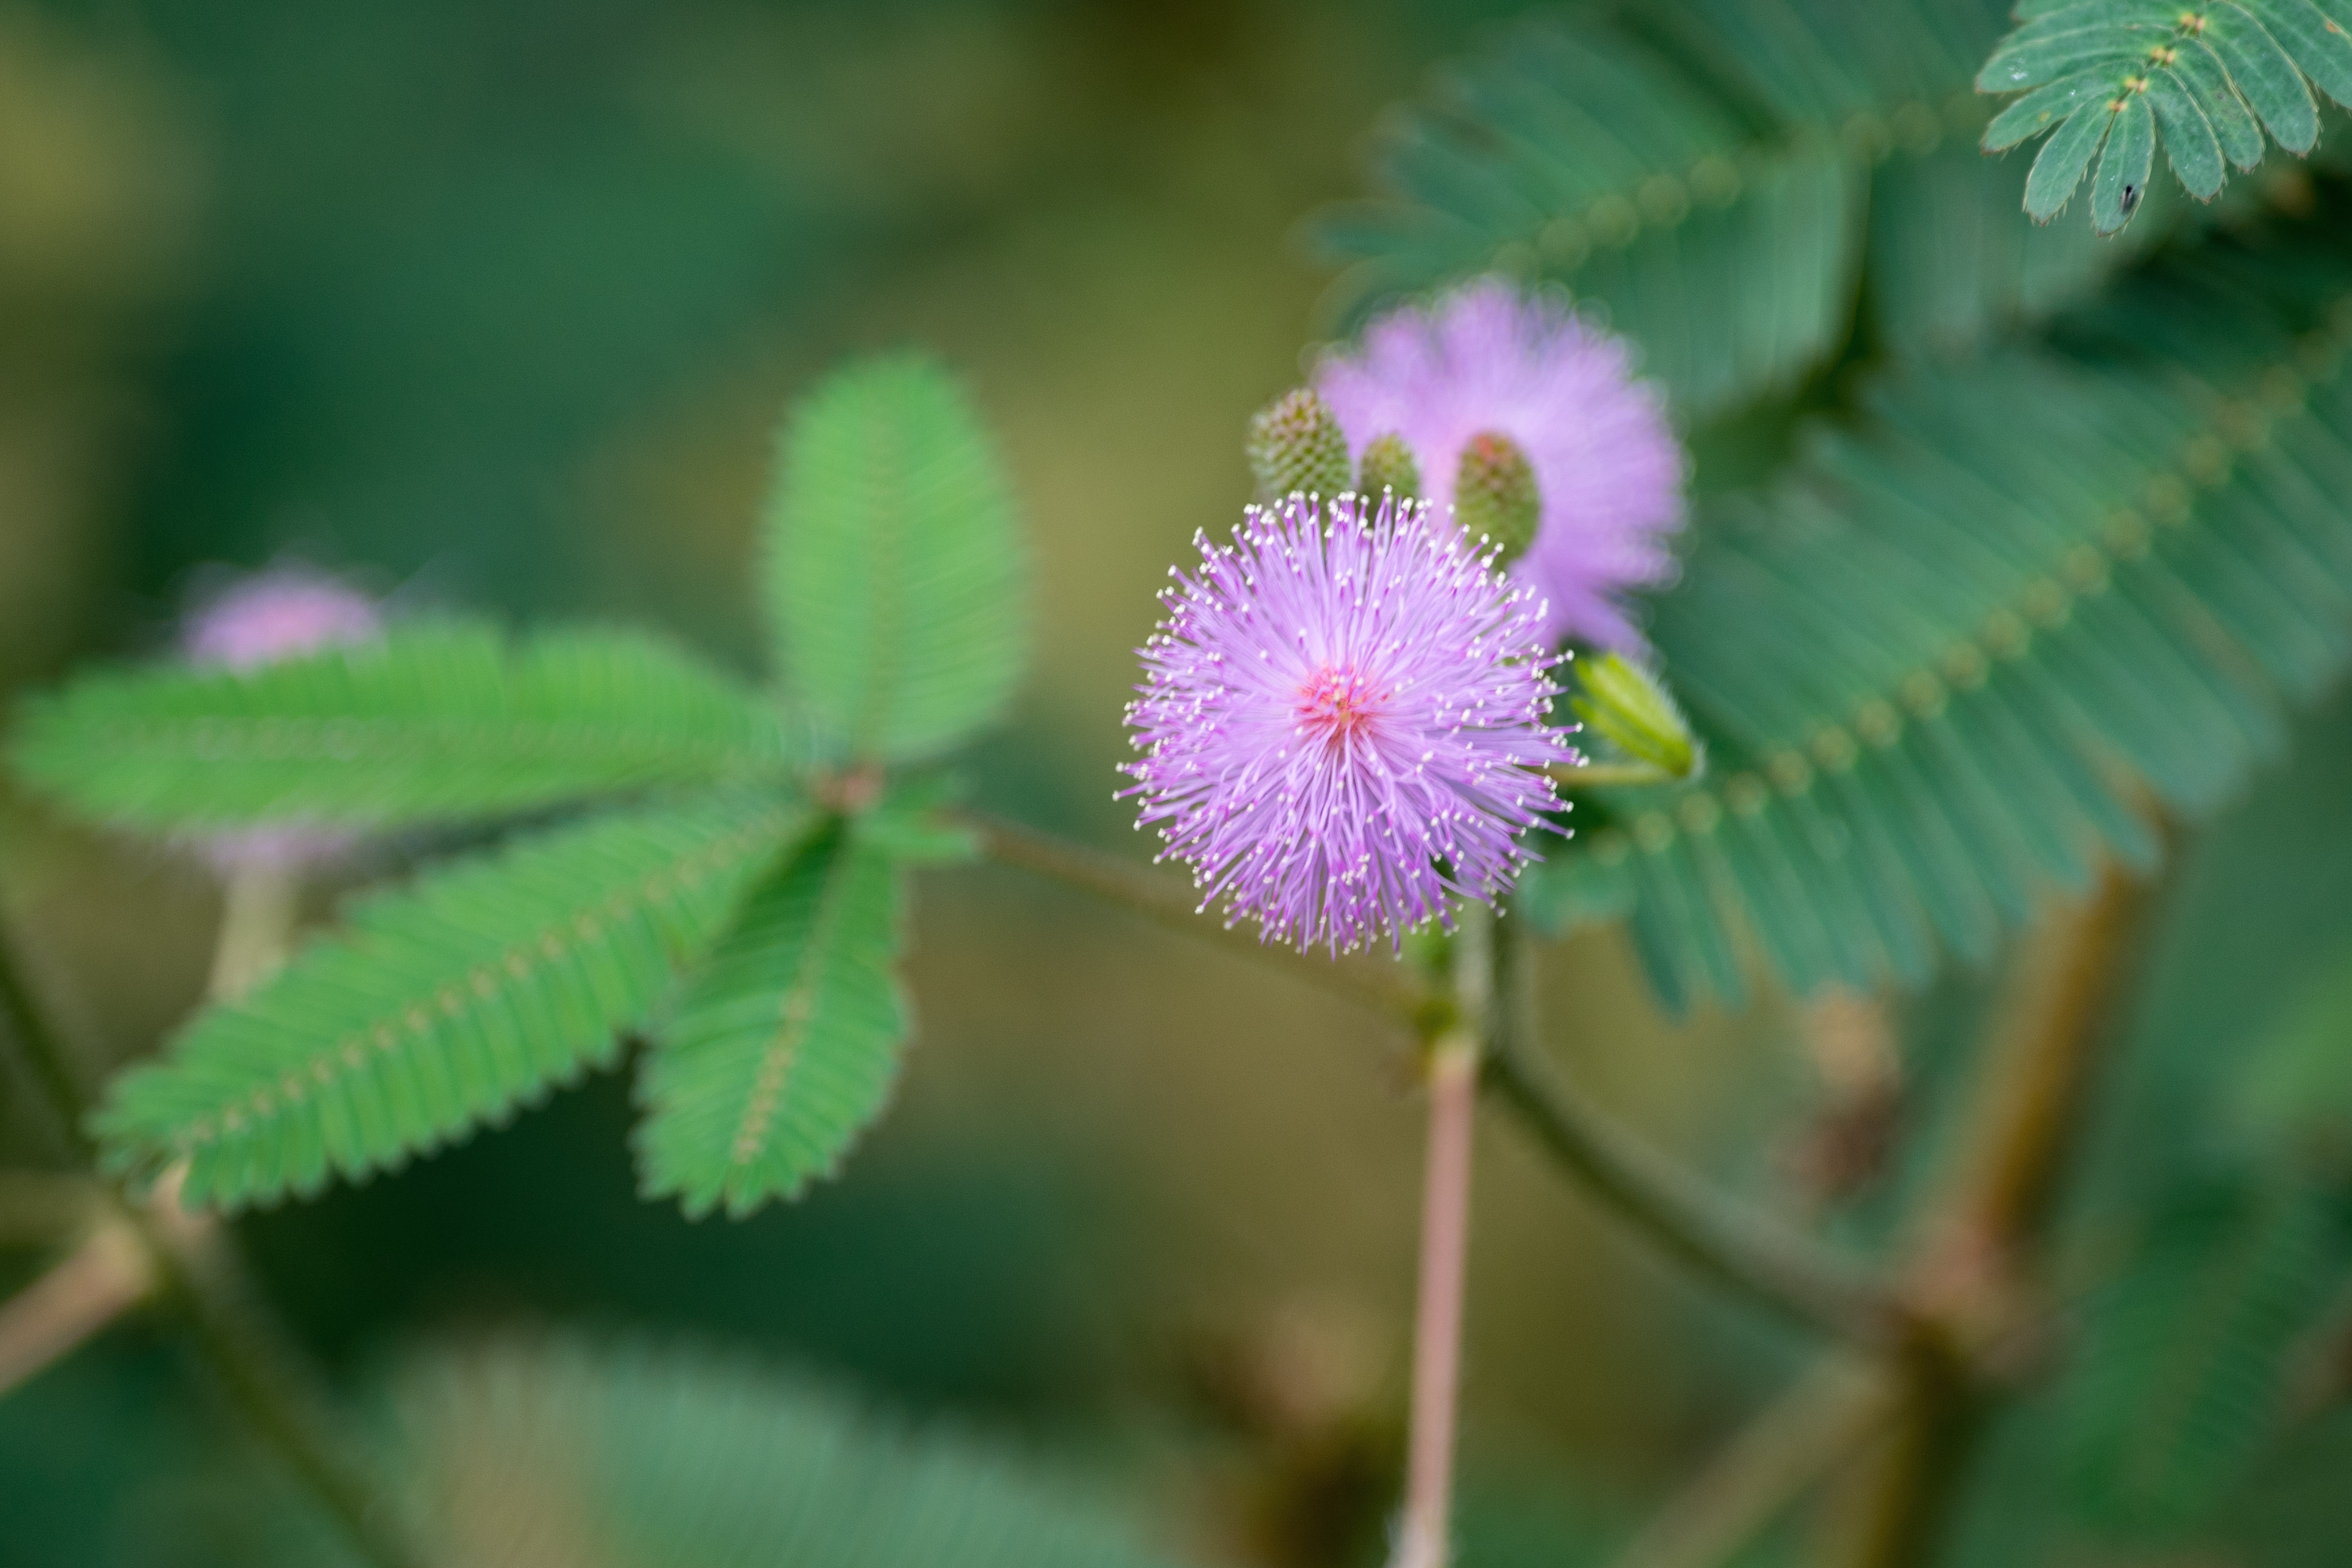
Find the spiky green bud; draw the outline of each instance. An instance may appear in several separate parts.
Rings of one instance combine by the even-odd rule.
[[[1456,473],[1454,501],[1456,521],[1470,540],[1488,539],[1499,547],[1499,560],[1504,565],[1518,559],[1533,542],[1540,516],[1540,498],[1532,467],[1523,450],[1507,436],[1492,431],[1474,435],[1464,448]]]
[[[1635,759],[1652,765],[1677,779],[1690,776],[1699,765],[1701,752],[1679,707],[1655,676],[1614,652],[1574,660],[1578,689],[1570,705],[1580,721]]]
[[[1264,499],[1273,500],[1297,491],[1332,497],[1349,489],[1350,464],[1345,437],[1335,416],[1312,390],[1302,386],[1281,395],[1252,418],[1246,444],[1247,458]]]
[[[1390,433],[1378,437],[1366,446],[1360,463],[1357,489],[1369,497],[1378,497],[1385,490],[1393,490],[1400,500],[1418,497],[1421,493],[1421,478],[1415,457],[1399,434]]]

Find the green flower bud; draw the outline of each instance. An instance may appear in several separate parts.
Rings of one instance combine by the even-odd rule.
[[[1505,566],[1517,560],[1532,544],[1540,517],[1540,498],[1531,465],[1522,449],[1507,437],[1492,431],[1474,435],[1464,448],[1456,473],[1454,500],[1455,520],[1470,540],[1488,539],[1500,547],[1499,563]]]
[[[1421,477],[1413,454],[1398,434],[1391,433],[1378,437],[1366,446],[1360,465],[1357,489],[1368,497],[1377,498],[1385,490],[1393,490],[1400,500],[1416,498],[1421,494]]]
[[[1350,465],[1345,437],[1336,418],[1312,389],[1301,387],[1283,395],[1258,413],[1250,423],[1246,446],[1247,459],[1265,500],[1277,500],[1297,490],[1330,497],[1349,489]]]
[[[1689,777],[1699,766],[1703,754],[1675,701],[1654,675],[1615,653],[1577,658],[1573,664],[1579,689],[1570,699],[1570,708],[1582,722],[1635,759],[1656,767],[1675,778]]]

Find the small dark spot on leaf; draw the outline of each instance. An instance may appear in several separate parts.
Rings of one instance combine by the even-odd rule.
[[[2122,213],[2127,216],[2135,210],[2140,195],[2139,187],[2127,184],[2122,187],[2120,206]]]

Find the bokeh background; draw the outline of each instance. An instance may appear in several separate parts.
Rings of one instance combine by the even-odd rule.
[[[747,668],[759,658],[744,569],[779,410],[842,354],[919,342],[963,372],[1009,449],[1037,546],[1039,657],[1017,717],[971,761],[977,799],[1003,813],[1140,856],[1113,791],[1122,708],[1166,566],[1247,499],[1239,433],[1328,325],[1297,220],[1360,189],[1365,134],[1508,4],[1046,1],[433,0],[350,7],[254,0],[0,2],[0,679],[19,689],[85,658],[150,654],[216,574],[292,559],[348,573],[399,605],[648,621]],[[239,1222],[262,1278],[300,1337],[350,1384],[415,1337],[551,1322],[751,1350],[897,1410],[1000,1432],[1130,1488],[1171,1538],[1227,1561],[1298,1566],[1358,1563],[1376,1545],[1402,1415],[1421,1132],[1398,1038],[1384,1025],[1237,961],[999,869],[956,869],[922,883],[914,978],[921,1030],[898,1106],[837,1183],[746,1223],[689,1222],[633,1195],[625,1079],[604,1077],[399,1176]],[[1468,1568],[1558,1563],[1640,1512],[1795,1364],[1796,1341],[1703,1295],[1611,1226],[1499,1123],[1482,1133],[1466,1395]],[[1866,1005],[1660,1018],[1618,936],[1604,931],[1552,950],[1544,982],[1558,1047],[1598,1099],[1715,1176],[1795,1210],[1813,1202],[1842,1147],[1822,1115],[1897,1070],[1885,1015]],[[133,1321],[0,1404],[0,1558],[24,1568],[236,1561],[238,1498],[205,1468],[240,1442],[152,1329]],[[9,906],[93,1071],[150,1050],[201,990],[218,902],[192,859],[78,836],[15,801],[0,823]],[[2352,758],[2320,746],[2322,775],[2275,785],[2234,833],[2336,800]],[[61,1157],[35,1105],[1,1079],[0,1161],[22,1168]],[[1944,1033],[1962,1033],[1993,980],[1964,976],[1927,1005]],[[40,1255],[0,1251],[0,1285],[28,1279]],[[393,846],[352,876],[382,875],[430,847]]]

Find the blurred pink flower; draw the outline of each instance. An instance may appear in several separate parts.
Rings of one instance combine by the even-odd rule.
[[[209,598],[190,616],[183,638],[184,650],[191,663],[248,669],[330,646],[370,640],[380,634],[383,623],[374,600],[324,574],[299,567],[280,567],[243,577]]]
[[[1475,436],[1494,431],[1508,437],[1528,457],[1538,486],[1542,517],[1535,542],[1512,571],[1547,600],[1546,632],[1626,650],[1643,647],[1621,601],[1624,589],[1666,581],[1675,565],[1667,540],[1682,521],[1685,460],[1654,387],[1632,378],[1628,346],[1548,298],[1524,296],[1510,283],[1490,278],[1474,282],[1426,306],[1398,309],[1368,327],[1360,353],[1328,355],[1316,371],[1314,387],[1339,419],[1354,458],[1381,435],[1399,435],[1419,465],[1423,497],[1446,516],[1462,452]]]
[[[374,600],[329,575],[308,568],[284,566],[245,576],[210,596],[189,616],[181,643],[190,663],[248,671],[328,647],[372,640],[382,633],[382,617]],[[208,836],[203,843],[205,855],[225,875],[245,868],[292,871],[347,852],[355,838],[346,832],[285,825]]]

